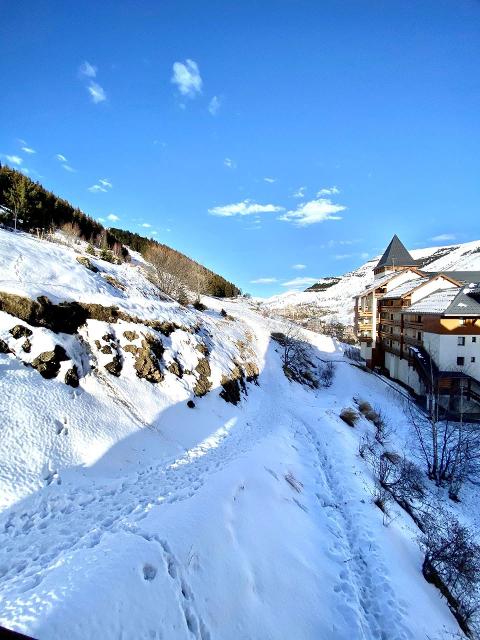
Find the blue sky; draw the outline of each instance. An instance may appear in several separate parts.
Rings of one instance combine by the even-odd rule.
[[[193,257],[255,295],[269,295],[307,284],[319,277],[344,273],[382,250],[395,232],[411,248],[480,238],[480,3],[476,0],[377,0],[179,1],[25,2],[3,2],[0,11],[0,161],[25,169],[30,176],[108,225],[119,226],[153,237]]]

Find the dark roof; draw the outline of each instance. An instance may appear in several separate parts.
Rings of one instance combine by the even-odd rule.
[[[471,285],[463,287],[444,312],[444,316],[480,316],[480,286],[471,284]]]
[[[397,235],[394,235],[387,248],[375,268],[379,268],[387,266],[417,266],[418,262],[414,260]]]
[[[440,274],[448,276],[460,282],[467,283],[480,283],[480,271],[447,271],[432,272],[428,271],[422,271],[426,275],[440,275]]]

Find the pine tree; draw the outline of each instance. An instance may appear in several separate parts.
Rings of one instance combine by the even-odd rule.
[[[10,186],[5,193],[5,200],[8,207],[12,210],[14,217],[14,228],[17,229],[17,224],[18,216],[23,214],[26,210],[27,204],[26,181],[24,176],[20,172],[15,172],[12,176]]]

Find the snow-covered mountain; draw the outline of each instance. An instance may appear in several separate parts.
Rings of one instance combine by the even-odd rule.
[[[326,321],[338,321],[348,325],[353,323],[353,297],[358,294],[373,282],[373,270],[381,256],[377,256],[355,270],[342,275],[337,283],[323,291],[290,291],[265,299],[256,299],[263,307],[274,312],[284,311],[290,307],[301,306],[310,307],[313,314],[317,310]],[[423,264],[422,268],[428,271],[452,270],[465,271],[480,270],[480,240],[461,244],[412,250],[410,252],[413,258],[422,260]]]
[[[357,395],[378,407],[394,429],[388,450],[403,452],[412,435],[403,409],[405,392],[352,365],[337,340],[305,331],[311,367],[336,366],[332,387],[311,389],[285,377],[279,347],[270,332],[288,330],[288,325],[259,315],[247,300],[202,299],[208,309],[199,311],[165,298],[146,276],[144,260],[135,255],[131,264],[114,265],[87,254],[83,243],[66,246],[0,230],[0,624],[43,640],[99,638],[124,640],[177,639],[219,640],[395,638],[405,640],[450,637],[460,629],[437,589],[422,578],[422,554],[417,543],[418,530],[405,512],[394,510],[389,528],[372,500],[373,482],[370,466],[358,455],[359,444],[374,428],[363,416],[352,429],[338,415]],[[472,485],[450,509],[478,531],[478,490]],[[368,281],[371,263],[348,278]]]

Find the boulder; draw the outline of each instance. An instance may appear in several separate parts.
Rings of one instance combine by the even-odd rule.
[[[117,355],[115,356],[114,356],[113,360],[105,365],[105,369],[111,374],[117,377],[119,377],[122,369],[122,362],[121,358]]]
[[[75,364],[74,366],[73,364],[72,368],[67,371],[65,375],[65,383],[70,386],[75,388],[79,386],[79,381],[78,370]]]
[[[28,338],[33,334],[32,330],[27,327],[23,325],[16,325],[11,329],[10,330],[10,334],[16,339],[18,339],[24,337]]]
[[[180,364],[177,360],[175,360],[169,365],[168,369],[171,373],[180,378],[184,377],[183,376],[183,372],[182,368]]]
[[[27,353],[30,353],[32,344],[28,337],[27,337],[22,346],[23,351]]]
[[[212,384],[209,379],[209,377],[211,374],[211,369],[207,358],[201,358],[194,370],[198,373],[198,378],[194,388],[194,392],[197,397],[201,397],[205,395],[211,390]]]
[[[82,256],[77,256],[76,259],[80,264],[88,269],[94,273],[97,273],[99,270],[96,266],[92,264],[88,257]]]
[[[61,362],[69,359],[63,347],[59,345],[55,345],[54,350],[43,352],[32,361],[32,365],[45,379],[55,378],[59,371]]]
[[[10,350],[7,343],[4,340],[0,339],[0,353],[6,354],[11,352],[10,351]]]
[[[132,353],[134,355],[135,355],[141,350],[140,347],[137,346],[132,344],[128,344],[123,347],[124,351]]]
[[[164,376],[160,366],[160,359],[158,353],[163,354],[163,345],[154,339],[150,338],[149,341],[143,339],[141,348],[138,349],[134,366],[138,377],[153,383],[157,383],[163,380]]]
[[[111,346],[107,345],[105,345],[101,347],[100,351],[104,354],[110,354],[112,353],[112,349]]]
[[[131,342],[139,338],[139,335],[134,331],[127,330],[123,332],[123,336],[129,341]]]

